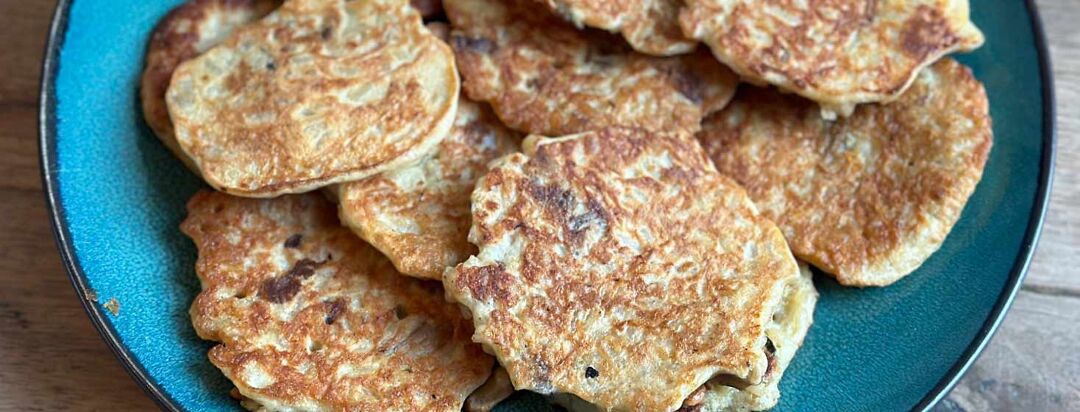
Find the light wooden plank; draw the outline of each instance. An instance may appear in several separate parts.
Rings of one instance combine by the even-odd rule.
[[[1043,235],[1029,274],[1027,284],[1045,288],[1064,289],[1080,292],[1080,276],[1075,275],[1080,266],[1080,116],[1077,116],[1080,105],[1080,25],[1076,24],[1080,19],[1080,0],[1039,0],[1038,4],[1044,21],[1053,60],[1058,104],[1058,125],[1057,164],[1050,208],[1044,226]]]
[[[1021,291],[1013,307],[993,342],[947,399],[936,407],[936,412],[983,411],[1080,411],[1080,351],[1076,351],[1080,336],[1080,298],[1050,295]]]

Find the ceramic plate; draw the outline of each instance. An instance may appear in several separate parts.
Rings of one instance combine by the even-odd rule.
[[[196,255],[193,245],[177,228],[185,214],[185,201],[204,185],[169,154],[144,124],[139,110],[137,89],[147,37],[154,23],[180,0],[59,0],[44,65],[41,110],[42,173],[61,255],[91,320],[130,374],[166,410],[209,411],[239,411],[238,403],[227,395],[231,386],[205,357],[210,344],[199,339],[189,323],[188,308],[199,288],[193,268]],[[995,140],[982,180],[945,244],[916,272],[888,288],[854,289],[841,287],[825,276],[814,277],[821,296],[812,329],[781,384],[782,398],[775,410],[862,410],[879,411],[927,409],[943,397],[978,355],[1001,320],[1024,275],[1035,245],[1046,204],[1053,159],[1054,139],[1052,82],[1046,48],[1035,8],[1030,1],[972,0],[972,19],[986,34],[986,44],[975,53],[958,56],[985,84],[990,98]],[[549,410],[536,394],[519,393],[499,406],[500,411]],[[110,301],[119,304],[115,312],[105,307]]]

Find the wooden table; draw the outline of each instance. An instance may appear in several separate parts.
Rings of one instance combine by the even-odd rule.
[[[47,28],[53,8],[53,1],[0,0],[0,43],[7,47],[0,65],[0,179],[0,410],[102,410],[152,410],[154,406],[122,369],[88,321],[61,266],[46,213],[38,172],[37,123],[40,65]],[[1080,105],[1080,23],[1080,0],[1039,0],[1054,60],[1057,85],[1059,137],[1056,174],[1051,204],[1039,247],[1026,281],[1001,329],[975,366],[939,409],[946,411],[1007,410],[1080,410],[1080,293],[1080,276],[1070,276],[1080,270],[1080,116],[1075,116]]]

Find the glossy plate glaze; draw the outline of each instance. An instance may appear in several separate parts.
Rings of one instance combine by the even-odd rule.
[[[199,287],[193,271],[195,252],[192,243],[178,231],[188,197],[204,185],[171,156],[145,126],[138,107],[137,87],[146,39],[154,23],[180,0],[60,0],[46,53],[41,102],[41,138],[42,174],[61,255],[92,322],[137,382],[166,410],[239,411],[238,403],[227,396],[230,385],[205,357],[210,344],[199,340],[189,323],[188,308]],[[972,18],[986,34],[986,45],[974,53],[958,57],[985,83],[991,100],[995,140],[982,182],[943,247],[915,273],[888,288],[858,290],[841,287],[824,275],[814,278],[822,295],[809,336],[781,384],[782,398],[775,411],[808,410],[862,410],[877,411],[927,409],[944,396],[978,355],[1001,320],[1021,282],[1037,240],[1048,196],[1054,149],[1054,111],[1049,62],[1037,14],[1030,1],[972,0]],[[500,411],[550,410],[537,395],[519,393],[499,407]]]

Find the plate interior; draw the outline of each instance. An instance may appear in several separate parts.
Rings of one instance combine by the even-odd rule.
[[[48,163],[59,201],[56,205],[81,275],[100,307],[113,298],[120,304],[117,314],[106,312],[103,329],[117,340],[161,394],[165,406],[194,411],[239,411],[238,403],[226,395],[231,386],[205,357],[212,344],[199,340],[189,323],[188,308],[199,287],[194,271],[195,247],[178,231],[187,198],[204,185],[160,144],[141,119],[137,91],[146,39],[156,20],[181,1],[77,0],[70,5],[55,78],[55,129]],[[1024,2],[976,0],[971,5],[973,21],[985,32],[987,43],[975,53],[958,56],[986,86],[990,98],[995,140],[982,181],[944,245],[916,272],[891,287],[861,290],[842,287],[819,273],[814,280],[822,295],[810,333],[782,382],[780,404],[773,410],[908,410],[949,377],[949,371],[977,337],[1002,294],[1007,294],[1016,263],[1027,261],[1025,237],[1042,204],[1038,189],[1044,149],[1043,82],[1035,33]],[[541,411],[550,409],[536,394],[519,393],[496,409],[502,411]]]

